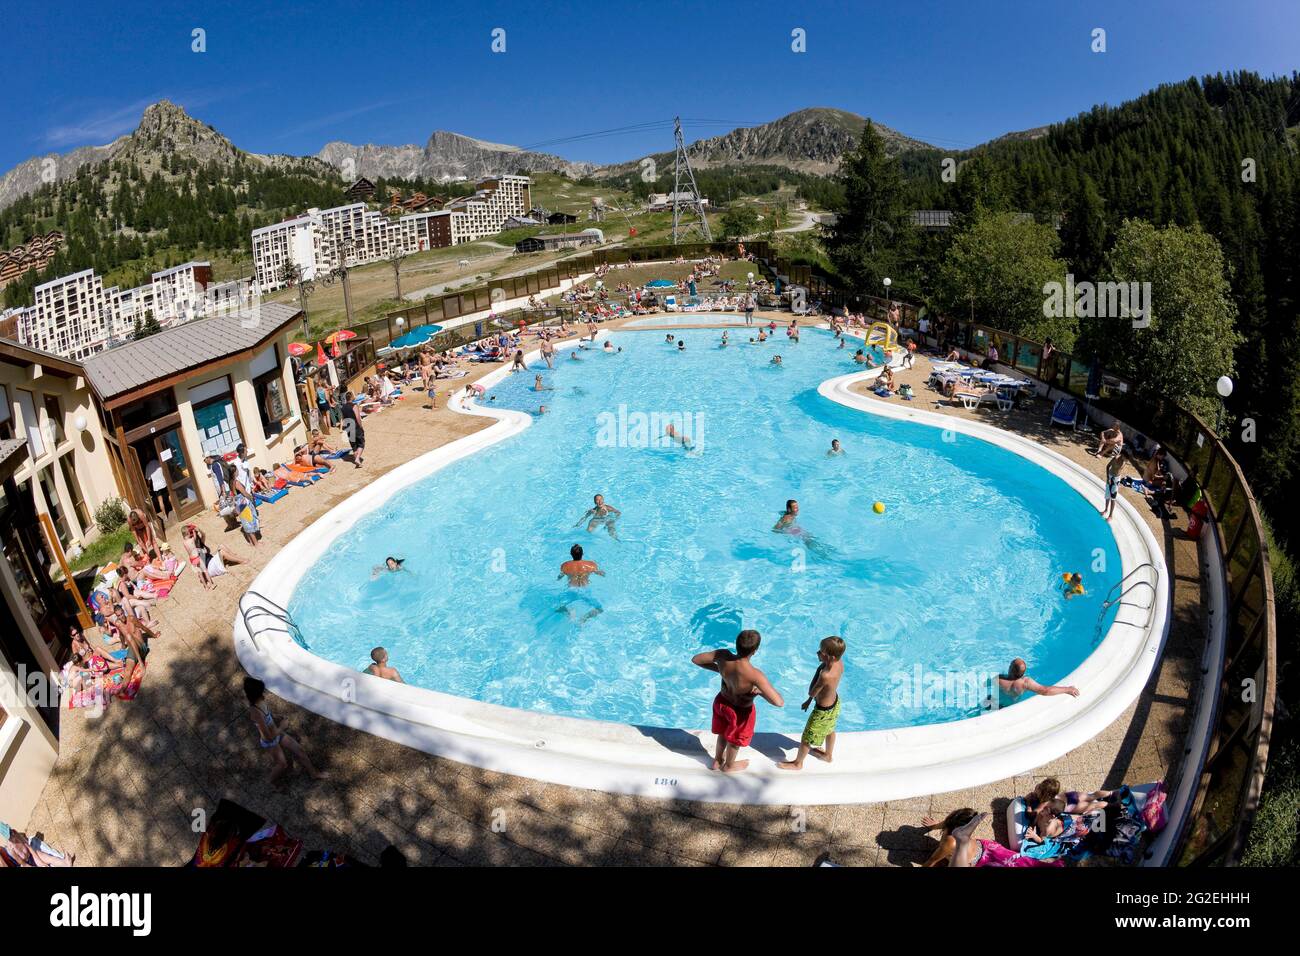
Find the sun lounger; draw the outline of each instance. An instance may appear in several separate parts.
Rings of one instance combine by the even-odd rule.
[[[1062,398],[1055,403],[1051,417],[1051,424],[1073,428],[1077,427],[1078,405],[1076,399]]]
[[[981,404],[996,400],[994,393],[985,391],[956,390],[953,395],[954,399],[960,401],[964,408],[968,410],[976,410]]]

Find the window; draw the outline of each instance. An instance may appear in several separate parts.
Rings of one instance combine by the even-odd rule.
[[[188,390],[203,454],[220,456],[235,449],[243,440],[239,430],[229,378],[223,377]]]
[[[73,510],[81,526],[83,534],[89,532],[93,526],[79,481],[71,464],[73,455],[69,452],[58,459],[66,488],[70,497]]]
[[[33,393],[22,389],[16,389],[17,401],[26,435],[30,454],[33,460],[45,454],[45,442],[39,425]]]
[[[172,389],[158,392],[124,407],[121,413],[121,420],[124,431],[130,432],[138,428],[175,413],[177,409]]]
[[[290,404],[284,391],[282,370],[276,346],[272,344],[252,359],[250,370],[265,437],[270,438],[283,432],[283,423],[290,417]]]
[[[57,395],[47,393],[43,397],[44,404],[49,423],[48,428],[52,443],[56,447],[64,441],[65,435],[63,425],[63,412],[60,399]]]
[[[4,386],[0,386],[0,440],[8,440],[14,438],[14,431],[13,418],[7,390]]]
[[[55,528],[57,537],[61,546],[66,549],[72,540],[67,520],[50,467],[46,467],[39,472],[39,482],[45,499],[48,512]]]

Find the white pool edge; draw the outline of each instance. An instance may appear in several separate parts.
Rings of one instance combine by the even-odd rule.
[[[379,679],[321,659],[298,645],[287,633],[257,628],[252,636],[241,613],[233,621],[235,648],[242,666],[278,696],[345,725],[466,764],[568,786],[628,794],[729,803],[778,804],[855,804],[907,798],[980,786],[1030,771],[1079,747],[1105,730],[1138,698],[1158,663],[1169,624],[1169,588],[1164,556],[1155,537],[1131,504],[1121,498],[1111,525],[1125,575],[1149,561],[1155,568],[1143,570],[1157,593],[1149,626],[1141,629],[1118,622],[1146,618],[1148,612],[1124,607],[1098,648],[1062,681],[1081,687],[1081,697],[1037,697],[985,715],[951,723],[839,734],[833,766],[811,760],[802,772],[779,771],[774,762],[794,753],[799,734],[762,733],[765,705],[760,705],[759,731],[746,755],[752,763],[746,773],[723,776],[708,769],[715,737],[708,731],[652,728],[543,714],[499,706]],[[497,419],[490,427],[440,447],[390,471],[340,503],[287,543],[254,580],[240,606],[257,605],[259,596],[286,607],[301,576],[347,529],[402,489],[452,463],[523,431],[532,423],[528,413],[469,404],[463,411],[457,398],[453,411]],[[875,369],[823,381],[819,394],[858,411],[929,425],[1000,446],[1052,472],[1093,503],[1102,501],[1102,482],[1080,465],[1030,440],[987,425],[853,393],[849,386],[880,373]],[[488,389],[510,373],[502,367],[479,381]]]

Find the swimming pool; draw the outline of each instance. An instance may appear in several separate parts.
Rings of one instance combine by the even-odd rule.
[[[1093,505],[1054,474],[1003,448],[920,425],[863,415],[817,393],[824,379],[861,369],[829,334],[808,329],[797,347],[783,340],[718,348],[718,331],[688,330],[684,354],[652,333],[611,333],[620,354],[565,348],[554,372],[539,363],[490,387],[484,406],[535,413],[542,402],[550,409],[522,432],[402,489],[339,535],[299,579],[287,606],[317,656],[359,670],[379,643],[408,682],[445,693],[539,713],[668,728],[706,726],[717,679],[689,662],[693,653],[732,643],[740,627],[756,627],[765,637],[755,661],[788,699],[785,710],[763,709],[760,730],[800,730],[802,702],[820,638],[837,633],[848,642],[840,731],[878,730],[952,721],[980,713],[988,678],[1020,655],[1043,684],[1066,678],[1094,649],[1101,598],[1122,572],[1115,539]],[[555,578],[575,541],[607,572],[590,589],[604,611],[584,622],[590,603],[557,613],[575,594]],[[580,519],[596,492],[621,511],[614,540],[602,526],[589,534]],[[802,538],[770,531],[788,497],[799,500]],[[697,450],[655,446],[668,421],[694,438]],[[1083,571],[1089,592],[1068,602],[1060,595],[1060,574]],[[371,574],[388,554],[406,558],[406,572]],[[826,457],[831,438],[843,442],[844,456]],[[531,391],[537,371],[554,391]]]

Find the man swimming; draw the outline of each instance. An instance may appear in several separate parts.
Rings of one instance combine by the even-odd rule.
[[[570,551],[571,559],[562,564],[557,579],[567,578],[569,589],[584,589],[556,610],[565,612],[571,619],[575,616],[569,605],[578,602],[587,604],[590,609],[581,621],[586,621],[602,612],[603,608],[585,589],[589,587],[591,574],[605,576],[605,572],[593,561],[584,559],[582,545],[574,544]]]
[[[617,540],[616,529],[616,519],[621,516],[621,511],[604,501],[603,495],[595,494],[593,507],[588,510],[574,527],[581,525],[586,520],[588,533],[592,533],[595,529],[603,524],[612,539]]]
[[[759,631],[747,629],[738,634],[735,653],[725,648],[701,653],[692,657],[692,664],[720,673],[721,687],[713,702],[712,732],[718,735],[712,769],[727,773],[740,772],[748,766],[749,760],[736,760],[741,749],[749,745],[754,733],[756,722],[755,698],[760,697],[776,707],[784,707],[784,699],[772,686],[762,671],[753,666],[750,659],[762,643]]]
[[[576,351],[572,352],[571,351],[570,360],[575,361],[581,361],[580,357]]]
[[[843,455],[844,451],[839,440],[834,438],[831,443],[831,446],[827,453],[826,457],[831,457]]]
[[[684,340],[678,340],[677,344],[679,352],[684,352],[686,347]]]
[[[681,444],[684,448],[689,449],[692,447],[691,439],[683,434],[679,433],[673,424],[670,423],[665,426],[664,436],[672,442]]]
[[[364,672],[371,675],[399,683],[405,683],[398,671],[389,665],[389,655],[384,647],[375,647],[371,653],[372,663],[366,667]]]
[[[778,354],[773,357],[770,362],[771,365],[779,366],[783,364],[782,361],[782,357]]]
[[[553,387],[547,386],[545,385],[541,374],[537,374],[535,377],[535,381],[533,387],[534,391],[539,392],[553,390]]]

